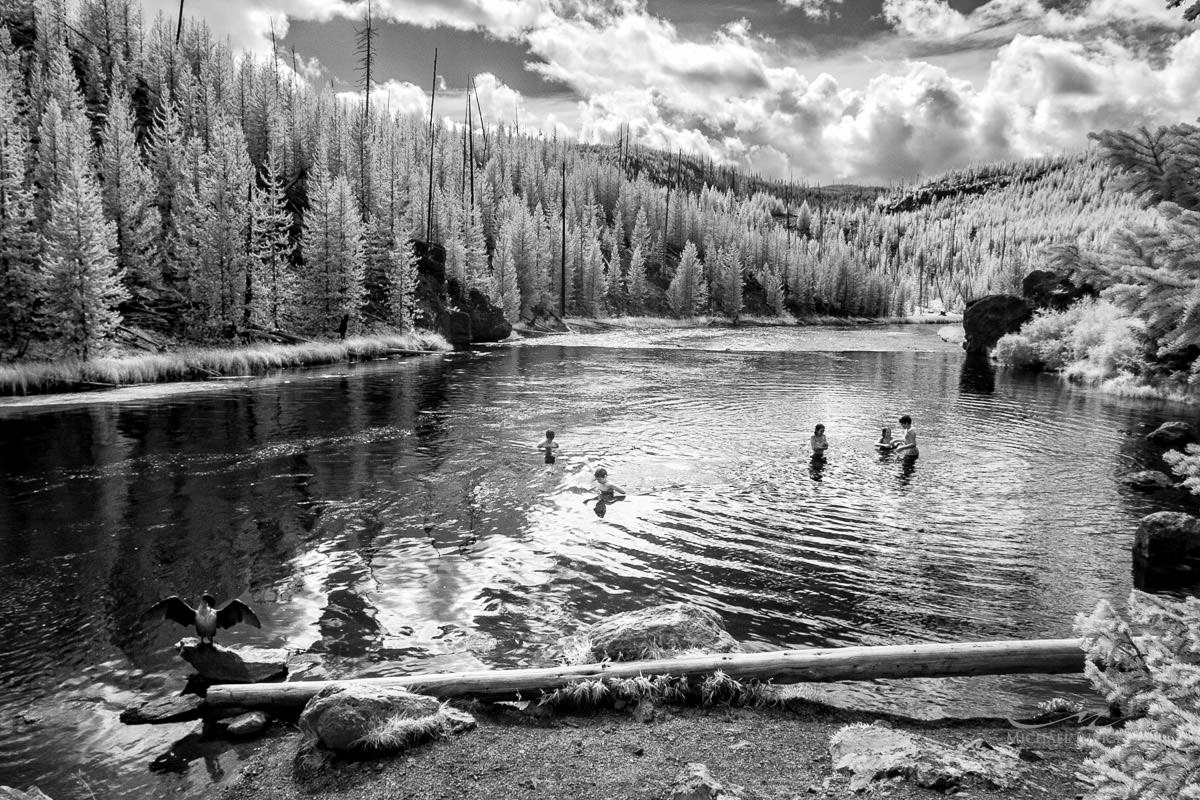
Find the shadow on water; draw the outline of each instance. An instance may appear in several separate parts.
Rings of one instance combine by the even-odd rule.
[[[959,391],[964,394],[989,395],[995,393],[995,366],[987,354],[968,353],[963,359],[959,379]]]

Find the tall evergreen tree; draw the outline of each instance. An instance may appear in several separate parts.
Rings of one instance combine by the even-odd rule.
[[[293,217],[287,207],[287,198],[275,169],[273,160],[268,159],[262,179],[263,185],[254,189],[251,211],[251,242],[249,250],[254,277],[253,283],[259,290],[250,300],[251,319],[254,323],[276,330],[290,326],[297,312],[298,292],[292,258],[295,248],[291,235]]]
[[[15,347],[20,351],[33,332],[38,283],[37,258],[38,243],[31,197],[25,183],[29,148],[25,125],[17,99],[13,77],[6,63],[0,63],[0,348]],[[8,35],[0,29],[0,35]]]
[[[685,245],[673,278],[668,288],[667,295],[668,305],[677,316],[690,317],[702,311],[708,304],[708,291],[703,279],[703,266],[698,257],[695,242],[688,241]]]
[[[309,204],[304,217],[301,250],[304,261],[306,316],[307,328],[313,332],[327,333],[348,331],[357,327],[365,300],[364,282],[363,225],[358,215],[357,202],[344,175],[330,176],[319,160],[309,178]]]
[[[100,157],[103,202],[106,214],[116,225],[118,248],[117,253],[118,263],[127,280],[134,284],[157,285],[161,280],[161,272],[153,264],[156,222],[153,204],[155,188],[149,171],[143,163],[134,134],[132,113],[125,92],[118,90],[110,98]],[[114,84],[120,85],[121,74],[119,68],[114,74]]]
[[[84,154],[76,150],[72,155],[69,167],[51,207],[50,215],[45,231],[41,263],[45,281],[41,312],[45,327],[64,350],[85,360],[95,355],[99,344],[109,337],[121,321],[117,306],[127,296],[114,252],[116,248],[115,224],[105,219],[98,188],[93,180]]]

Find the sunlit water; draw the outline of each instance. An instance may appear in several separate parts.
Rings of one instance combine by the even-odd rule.
[[[1127,470],[1159,465],[1142,435],[1161,420],[1192,415],[1191,409],[1119,399],[1065,387],[1055,380],[964,368],[961,352],[939,341],[929,326],[842,332],[824,330],[662,331],[544,339],[482,352],[335,367],[184,392],[154,388],[0,406],[0,783],[37,783],[55,798],[195,796],[232,771],[254,746],[204,743],[181,749],[187,769],[163,774],[148,767],[194,724],[127,727],[116,716],[138,698],[179,691],[189,670],[170,647],[183,629],[139,623],[139,613],[165,594],[240,596],[255,605],[264,629],[236,628],[220,640],[321,652],[340,673],[369,674],[545,664],[557,639],[605,615],[666,601],[691,600],[720,612],[734,636],[758,648],[1069,636],[1073,614],[1130,589],[1129,543],[1138,517],[1185,501],[1130,493],[1116,479]],[[1073,678],[1021,677],[877,684],[849,690],[917,711],[940,708],[1005,714],[1083,685]],[[911,468],[871,447],[882,427],[903,412],[916,418],[922,456]],[[584,504],[597,466],[631,494],[600,519]],[[824,466],[811,463],[806,444],[816,422],[825,423],[831,450]],[[533,449],[547,427],[557,430],[561,457],[548,467]],[[833,352],[848,347],[898,352]]]

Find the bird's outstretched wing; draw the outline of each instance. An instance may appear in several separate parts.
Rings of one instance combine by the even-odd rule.
[[[195,625],[196,611],[178,596],[171,596],[157,602],[143,615],[143,619],[152,619],[161,620],[168,619],[185,626]]]
[[[246,604],[235,598],[216,611],[217,623],[221,628],[229,628],[236,624],[244,622],[261,629],[261,623],[252,609]]]

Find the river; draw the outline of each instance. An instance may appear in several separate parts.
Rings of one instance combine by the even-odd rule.
[[[1129,544],[1138,519],[1150,511],[1181,508],[1181,500],[1133,493],[1117,481],[1127,471],[1160,465],[1143,434],[1164,419],[1195,416],[1191,409],[1070,388],[1056,379],[965,367],[961,351],[938,340],[932,325],[847,329],[649,330],[545,338],[473,352],[338,366],[230,382],[135,388],[77,396],[0,400],[0,784],[37,784],[57,800],[92,797],[197,797],[234,771],[255,745],[187,740],[162,759],[194,724],[129,727],[116,721],[123,707],[149,695],[179,692],[189,671],[171,649],[183,628],[141,622],[140,614],[162,595],[241,597],[254,606],[264,626],[223,631],[217,641],[291,648],[320,654],[336,672],[366,674],[547,664],[558,638],[608,614],[666,601],[690,600],[720,612],[733,635],[757,648],[1066,636],[1075,613],[1130,591]],[[1008,714],[1057,694],[1085,692],[1081,678],[1028,678],[875,683],[845,690],[903,707]],[[922,453],[913,465],[876,453],[871,444],[903,412],[914,417]],[[584,502],[599,465],[630,495],[599,519]],[[811,462],[806,445],[816,422],[825,424],[831,451],[824,465]],[[559,461],[546,466],[534,449],[547,428],[557,431]]]

